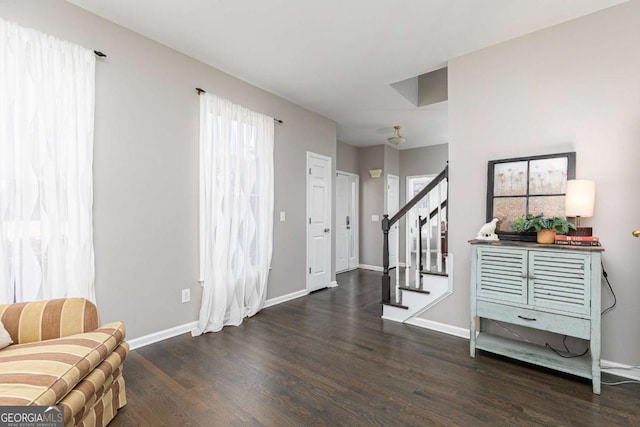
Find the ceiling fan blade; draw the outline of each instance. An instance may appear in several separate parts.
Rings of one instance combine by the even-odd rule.
[[[392,127],[385,127],[383,128],[379,128],[375,130],[375,133],[378,134],[393,134],[394,132],[394,128]]]

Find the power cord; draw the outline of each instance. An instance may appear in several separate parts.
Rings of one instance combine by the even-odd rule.
[[[640,369],[640,366],[628,366],[620,367],[610,366],[608,367],[603,367],[600,369],[605,370],[609,369],[622,370],[629,370]]]
[[[570,355],[565,355],[561,353],[555,349],[548,343],[545,344],[545,347],[551,350],[561,357],[566,358],[572,358],[584,356],[588,352],[589,348],[588,348],[581,354],[571,354],[571,352],[568,348],[566,341],[568,337],[567,335],[564,335],[563,340],[563,344],[566,351]],[[522,336],[511,329],[507,327],[500,322],[492,319],[491,321],[518,338],[524,341],[531,343],[531,341]]]
[[[602,385],[613,386],[615,386],[625,384],[640,384],[640,381],[634,380],[624,380],[626,381],[612,382],[601,382]]]
[[[629,366],[619,367],[610,366],[606,367],[602,367],[601,369],[602,371],[611,370],[633,370],[640,369],[640,366]],[[614,386],[625,384],[640,384],[640,381],[636,380],[625,380],[621,381],[608,383],[610,382],[601,382],[603,385]]]
[[[601,312],[601,315],[604,315],[615,307],[617,302],[617,298],[608,279],[608,275],[605,269],[603,264],[601,262],[602,269],[602,273],[614,299],[613,304]],[[625,381],[613,382],[601,382],[601,384],[609,386],[615,386],[625,384],[640,384],[640,381],[634,380],[623,380]],[[640,369],[640,366],[630,366],[628,367],[610,367],[600,368],[603,370],[611,369],[622,370],[629,370]]]
[[[617,303],[617,298],[608,279],[608,275],[605,269],[604,270],[604,266],[601,262],[603,276],[613,296],[614,300],[611,306],[610,306],[601,312],[601,315],[604,315],[615,307]]]
[[[491,321],[510,333],[520,339],[526,342],[531,343],[531,341],[520,335],[514,331],[503,325],[501,322],[491,319]]]
[[[563,354],[554,348],[549,343],[545,343],[545,347],[551,350],[560,357],[567,358],[574,358],[581,357],[587,354],[589,350],[588,346],[582,354],[572,354],[566,342],[568,336],[564,335],[562,340],[565,350],[568,355]],[[601,263],[602,269],[602,274],[607,284],[614,299],[612,305],[603,310],[600,315],[603,315],[612,310],[617,305],[617,298],[610,282],[608,278],[608,274],[605,269],[603,263]],[[640,381],[634,380],[624,380],[626,381],[612,382],[601,382],[601,384],[609,386],[615,386],[625,384],[640,384]],[[491,320],[503,329],[509,332],[515,336],[527,342],[531,342],[514,331],[504,325],[500,322],[493,320]],[[640,369],[640,366],[631,366],[629,367],[610,367],[602,368],[602,370],[611,369],[618,369],[627,370]]]
[[[565,358],[574,358],[581,357],[587,354],[589,350],[588,346],[587,348],[583,353],[579,354],[572,354],[568,347],[566,343],[568,336],[564,334],[563,341],[563,345],[568,355],[564,355],[554,348],[548,343],[545,344],[545,347],[551,350],[559,356]]]
[[[571,354],[566,343],[567,335],[564,335],[563,340],[563,344],[566,351],[569,355],[564,355],[554,348],[548,343],[545,344],[545,347],[551,350],[559,356],[565,358],[572,358],[584,356],[588,353],[589,347],[583,353],[579,354]],[[601,312],[601,316],[605,314],[611,310],[616,306],[617,302],[616,296],[608,279],[608,275],[604,267],[604,263],[601,263],[602,270],[602,274],[613,296],[614,300],[611,306],[610,306]]]

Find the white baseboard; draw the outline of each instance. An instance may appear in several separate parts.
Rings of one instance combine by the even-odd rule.
[[[404,323],[444,333],[466,339],[470,339],[470,330],[447,324],[437,322],[421,318],[412,318],[404,322]],[[603,359],[601,362],[601,368],[603,373],[607,373],[632,380],[640,381],[640,368],[633,368],[632,366],[616,362],[609,361]]]
[[[153,333],[137,338],[131,340],[127,340],[131,350],[133,350],[164,340],[186,333],[191,332],[191,330],[197,326],[198,321],[193,321],[185,324]]]
[[[415,318],[411,318],[405,321],[404,323],[419,327],[444,333],[466,339],[468,340],[470,337],[470,330],[468,329],[433,321],[417,317]]]
[[[195,321],[139,337],[131,340],[127,340],[131,350],[133,350],[161,341],[186,333],[191,332],[193,328],[197,327],[198,321]],[[291,300],[304,296],[308,294],[307,289],[267,300],[263,308],[269,307]],[[333,282],[337,286],[337,282]]]
[[[337,281],[334,281],[330,282],[330,283],[328,287],[331,288],[337,287],[338,285]]]
[[[632,366],[610,361],[605,360],[601,360],[601,368],[603,373],[607,373],[630,379],[640,381],[640,369],[636,368],[634,369]]]
[[[309,291],[305,289],[299,291],[266,300],[263,308],[267,308],[273,306],[295,299],[308,295]]]

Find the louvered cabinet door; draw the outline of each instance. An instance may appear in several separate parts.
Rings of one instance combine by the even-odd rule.
[[[513,302],[527,304],[527,250],[484,247],[479,247],[478,251],[477,274],[477,299],[502,302]]]
[[[587,318],[590,314],[591,255],[587,254],[537,251],[530,251],[528,266],[529,287],[528,304],[538,308],[545,308],[583,315]]]

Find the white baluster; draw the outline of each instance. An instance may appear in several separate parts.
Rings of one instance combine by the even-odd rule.
[[[419,230],[419,219],[417,213],[418,209],[416,209],[415,230],[414,246],[416,255],[415,260],[415,287],[418,288],[420,287],[420,272],[419,270],[421,253],[418,241],[421,237]]]
[[[427,194],[427,207],[425,217],[426,221],[425,225],[427,237],[426,241],[427,243],[425,258],[426,258],[425,269],[427,271],[431,271],[431,251],[432,229],[432,222],[429,217],[432,210],[433,190]]]
[[[399,222],[398,222],[393,226],[397,228],[396,229],[395,238],[393,243],[395,246],[396,259],[395,268],[396,295],[399,295],[399,291],[400,279],[399,275],[400,271],[399,260]]]
[[[410,222],[407,218],[405,221],[405,283],[405,287],[409,288],[410,282],[410,271],[412,263],[411,258],[412,229]],[[409,212],[409,218],[411,217],[411,212]]]
[[[437,224],[436,228],[437,232],[437,252],[436,257],[437,271],[442,273],[442,241],[441,237],[442,205],[443,200],[442,197],[442,181],[437,187],[438,194],[437,219]]]

